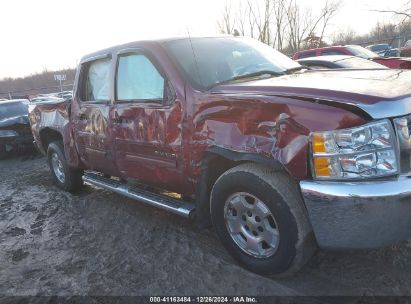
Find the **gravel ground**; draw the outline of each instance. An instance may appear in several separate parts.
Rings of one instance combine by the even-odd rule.
[[[45,159],[37,156],[0,161],[0,296],[18,296],[35,295],[52,296],[91,295],[95,296],[168,295],[277,295],[346,296],[378,295],[391,296],[411,296],[411,241],[392,247],[371,251],[337,252],[319,251],[300,273],[291,278],[273,279],[259,276],[242,269],[227,255],[212,230],[200,230],[190,221],[122,197],[113,193],[88,186],[79,194],[73,195],[59,190],[53,184]]]

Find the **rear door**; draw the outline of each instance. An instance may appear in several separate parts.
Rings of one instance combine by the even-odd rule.
[[[139,180],[144,183],[151,184],[170,190],[178,192],[181,186],[182,130],[183,113],[182,108],[182,100],[177,99],[167,75],[151,54],[144,50],[138,49],[129,49],[118,52],[117,65],[115,80],[115,97],[114,106],[111,116],[116,162],[122,176]]]
[[[79,79],[79,88],[76,105],[75,117],[73,117],[75,141],[80,158],[87,168],[114,175],[115,171],[115,164],[112,153],[111,137],[109,125],[109,116],[111,104],[110,99],[111,94],[110,89],[112,61],[110,55],[104,55],[97,59],[82,64]]]

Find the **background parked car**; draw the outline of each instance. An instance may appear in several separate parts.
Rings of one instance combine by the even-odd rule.
[[[376,53],[382,57],[399,57],[400,55],[399,49],[397,48],[392,48],[389,44],[385,43],[386,44],[378,44],[367,46],[366,49]]]
[[[0,103],[0,159],[12,155],[34,149],[33,140],[34,140],[31,131],[28,116],[28,100],[10,100],[8,101],[4,101]]]
[[[73,94],[72,91],[62,91],[64,92],[57,93],[56,96],[57,97],[61,98],[67,101],[72,99],[73,98]]]
[[[411,40],[408,40],[405,44],[403,48],[400,49],[400,56],[403,57],[411,57]]]
[[[393,69],[411,69],[411,59],[407,58],[392,57],[388,58],[382,57],[375,53],[363,47],[356,45],[349,45],[345,46],[336,46],[306,50],[295,53],[292,58],[296,60],[304,58],[319,56],[332,55],[345,55],[361,57],[361,58],[368,59],[386,66]]]
[[[400,50],[397,48],[391,48],[391,49],[386,51],[385,56],[386,57],[390,58],[391,57],[400,57]]]
[[[30,99],[31,104],[32,103],[49,102],[54,102],[65,101],[63,100],[65,99],[56,97],[50,96],[40,96]]]
[[[353,56],[339,55],[330,55],[324,56],[311,57],[298,60],[299,63],[312,69],[387,69],[389,68],[376,62],[358,57]]]

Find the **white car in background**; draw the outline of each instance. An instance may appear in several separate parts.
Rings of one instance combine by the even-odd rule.
[[[37,103],[54,102],[61,102],[65,99],[52,96],[38,96],[31,99],[30,100],[31,103]]]

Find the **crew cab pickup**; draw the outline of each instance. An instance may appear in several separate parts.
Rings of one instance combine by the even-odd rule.
[[[180,38],[129,43],[100,51],[83,57],[77,71],[72,101],[31,105],[29,114],[33,134],[39,150],[46,154],[55,184],[66,191],[77,191],[85,182],[195,220],[203,227],[213,226],[225,247],[241,265],[252,271],[266,275],[289,274],[299,270],[318,248],[371,248],[393,244],[411,238],[411,72],[400,70],[311,71],[271,48],[252,39],[235,37],[211,37],[207,38]]]

